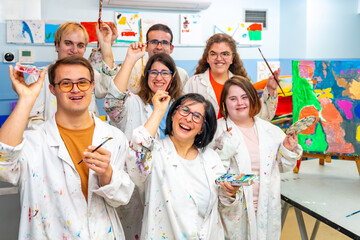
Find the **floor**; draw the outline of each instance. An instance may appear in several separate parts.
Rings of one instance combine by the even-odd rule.
[[[294,207],[290,207],[287,215],[283,230],[282,231],[281,240],[301,240],[300,234],[295,214]],[[319,229],[316,236],[316,240],[348,240],[352,238],[350,238],[334,229],[323,223],[320,223]],[[309,215],[305,213],[303,213],[305,223],[308,236],[309,240],[315,223],[315,219]]]

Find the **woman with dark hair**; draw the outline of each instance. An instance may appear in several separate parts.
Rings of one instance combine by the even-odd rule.
[[[234,197],[239,187],[232,187],[227,183],[220,186],[215,184],[216,178],[225,172],[219,157],[213,150],[207,147],[214,135],[216,128],[216,116],[212,104],[199,94],[188,94],[177,99],[171,106],[166,121],[166,128],[167,138],[160,140],[155,139],[156,132],[162,118],[167,109],[170,98],[166,92],[160,90],[153,96],[154,111],[144,126],[135,129],[130,144],[131,148],[127,162],[128,172],[134,182],[139,188],[144,190],[145,195],[144,214],[140,239],[224,239],[224,233],[221,220],[218,211],[218,204],[219,200],[228,207],[239,203]]]
[[[140,89],[138,95],[134,94],[127,90],[128,81],[133,67],[137,60],[144,56],[145,52],[145,44],[137,42],[130,45],[125,59],[118,74],[110,84],[104,105],[104,109],[110,117],[112,124],[116,126],[125,133],[129,140],[133,131],[137,127],[142,125],[147,121],[153,110],[152,98],[158,90],[167,91],[169,95],[172,99],[176,99],[182,95],[181,83],[174,61],[168,54],[162,53],[153,55],[148,61],[145,67],[144,74],[141,78],[140,83]],[[166,114],[157,132],[157,137],[165,138],[165,124]]]
[[[202,58],[199,60],[195,75],[188,80],[184,87],[184,92],[187,93],[193,92],[201,94],[212,103],[219,118],[220,118],[219,107],[220,97],[222,89],[226,81],[234,75],[239,75],[245,77],[249,77],[238,54],[235,40],[230,36],[226,34],[218,33],[208,39]],[[259,117],[268,121],[269,121],[274,117],[277,105],[277,83],[273,76],[270,76],[267,85],[262,95],[261,101],[263,105],[259,114]],[[279,69],[273,73],[279,77],[280,69]]]
[[[228,173],[237,174],[253,174],[258,175],[260,180],[252,185],[241,187],[237,194],[244,204],[240,204],[233,208],[221,207],[221,212],[227,239],[280,239],[281,228],[280,217],[281,206],[280,201],[280,172],[290,171],[294,168],[296,161],[302,156],[302,149],[297,140],[297,133],[287,135],[278,127],[257,117],[261,107],[261,102],[253,85],[245,78],[241,76],[234,76],[224,84],[221,96],[220,103],[224,107],[221,111],[222,118],[218,120],[218,127],[215,137],[214,148],[218,153]]]

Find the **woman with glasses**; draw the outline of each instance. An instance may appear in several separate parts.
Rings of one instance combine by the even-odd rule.
[[[239,75],[247,78],[247,73],[237,51],[236,43],[232,37],[226,34],[218,33],[209,38],[206,45],[202,58],[200,59],[194,76],[188,80],[184,87],[184,92],[187,93],[193,92],[201,94],[212,103],[219,118],[220,118],[219,105],[221,92],[225,82],[234,75]],[[262,95],[262,106],[259,117],[269,121],[274,117],[277,105],[277,84],[275,79],[271,76],[268,81],[268,83]],[[279,78],[280,70],[279,69],[273,73]]]
[[[227,239],[280,239],[281,228],[280,179],[280,172],[291,171],[302,154],[302,149],[297,140],[297,133],[287,135],[278,127],[257,117],[261,107],[261,103],[256,91],[248,79],[240,76],[234,76],[225,83],[221,96],[220,103],[224,108],[220,110],[222,118],[218,120],[218,128],[215,135],[215,147],[228,173],[237,174],[254,174],[259,176],[259,181],[250,186],[243,186],[237,194],[242,203],[233,208],[222,207],[221,212]]]
[[[127,91],[128,82],[130,75],[132,69],[137,60],[144,56],[145,52],[145,44],[139,43],[132,43],[129,48],[124,62],[119,72],[110,85],[104,106],[104,108],[111,120],[111,122],[124,132],[127,137],[130,138],[134,129],[139,126],[143,125],[147,121],[153,110],[152,98],[156,92],[160,90],[168,92],[172,99],[176,99],[182,95],[181,85],[174,61],[169,55],[164,53],[156,54],[150,57],[144,69],[144,74],[141,78],[140,83],[140,89],[137,95]],[[157,132],[157,137],[164,138],[165,124],[166,114]]]
[[[234,197],[239,187],[233,187],[228,184],[215,185],[216,178],[225,172],[219,156],[211,149],[207,147],[213,138],[216,128],[216,116],[212,104],[201,95],[193,93],[185,95],[174,101],[169,110],[166,120],[166,138],[159,140],[155,136],[162,118],[167,111],[170,97],[165,91],[160,90],[153,97],[154,111],[144,126],[135,129],[130,142],[131,149],[126,161],[129,175],[137,186],[145,192],[144,214],[140,239],[224,239],[224,232],[218,210],[218,204],[219,200],[228,207],[238,204],[238,200]]]

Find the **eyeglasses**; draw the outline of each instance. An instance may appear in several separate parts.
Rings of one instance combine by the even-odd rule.
[[[200,124],[201,123],[206,121],[205,117],[201,114],[197,112],[191,112],[189,108],[188,107],[183,105],[178,105],[176,109],[181,116],[186,117],[190,114],[192,114],[192,118],[193,122]]]
[[[172,71],[166,70],[159,71],[155,70],[148,70],[149,76],[151,78],[156,78],[158,75],[159,74],[163,77],[161,78],[168,79],[172,76],[171,73],[172,75]]]
[[[83,92],[88,90],[90,88],[92,81],[86,80],[81,80],[77,82],[73,82],[68,80],[63,80],[58,83],[54,83],[54,87],[55,85],[59,85],[60,90],[64,92],[69,92],[73,89],[74,85],[77,85],[77,88],[81,91]]]
[[[223,59],[227,59],[231,57],[232,55],[232,53],[231,53],[227,51],[226,51],[219,53],[219,54],[213,51],[212,51],[210,52],[209,53],[209,58],[213,59],[217,59],[219,56]]]
[[[155,39],[147,41],[147,44],[150,45],[154,46],[158,46],[159,42],[162,46],[171,46],[172,43],[166,40],[160,40],[162,41]]]

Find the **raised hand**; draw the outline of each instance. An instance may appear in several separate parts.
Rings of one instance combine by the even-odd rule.
[[[152,103],[154,107],[154,111],[157,110],[162,111],[160,112],[165,113],[167,109],[171,98],[168,93],[168,92],[162,90],[158,90],[154,95],[152,98]]]
[[[287,135],[286,136],[283,142],[284,147],[289,150],[292,151],[295,149],[298,144],[298,139],[297,132],[293,132],[295,133]]]
[[[84,156],[83,160],[88,168],[92,170],[99,176],[100,184],[103,186],[109,184],[111,180],[112,174],[112,167],[110,163],[111,159],[111,152],[103,148],[98,148],[95,152],[91,152],[97,147],[95,146],[89,146],[84,152]]]
[[[145,51],[146,45],[145,43],[137,42],[133,43],[131,43],[129,47],[127,52],[126,59],[136,61],[145,55]]]
[[[275,91],[277,91],[277,89],[278,85],[276,80],[272,74],[268,79],[266,87],[267,87],[268,91],[269,92],[271,96],[274,96],[275,95]],[[274,70],[274,74],[279,81],[280,81],[280,74],[281,70],[279,67],[275,72]]]
[[[114,22],[111,22],[108,24],[112,32],[111,43],[111,44],[115,44],[114,43],[118,37],[119,35],[118,30]]]
[[[42,70],[37,81],[29,85],[26,84],[23,72],[20,72],[16,70],[10,64],[9,69],[9,75],[12,82],[12,87],[19,97],[19,99],[24,97],[26,98],[30,98],[35,101],[41,90],[46,72]]]
[[[112,29],[109,25],[105,23],[101,20],[100,22],[100,26],[98,23],[96,27],[96,31],[97,37],[101,47],[102,44],[107,44],[111,45],[113,40],[113,33]]]

